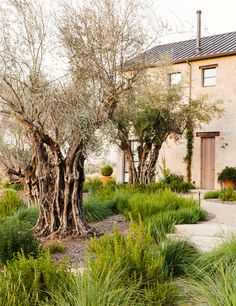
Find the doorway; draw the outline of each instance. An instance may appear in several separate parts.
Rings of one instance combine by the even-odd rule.
[[[204,189],[214,189],[215,187],[215,137],[201,137],[201,188]]]

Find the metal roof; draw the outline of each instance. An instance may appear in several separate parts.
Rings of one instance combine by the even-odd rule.
[[[201,38],[201,50],[197,55],[196,50],[196,39],[189,40],[172,43],[162,45],[158,45],[150,49],[145,52],[145,61],[147,65],[155,65],[160,59],[163,54],[168,54],[173,62],[183,62],[189,60],[195,60],[199,59],[204,58],[216,57],[225,55],[236,54],[236,32],[231,32]]]

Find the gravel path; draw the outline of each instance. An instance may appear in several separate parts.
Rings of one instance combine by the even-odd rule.
[[[185,224],[176,226],[175,236],[182,237],[189,239],[199,246],[202,250],[209,251],[213,249],[220,244],[231,237],[236,235],[236,202],[221,202],[218,200],[204,200],[203,197],[204,192],[201,191],[201,207],[207,211],[209,219],[206,221],[197,224],[193,224],[187,225]],[[195,191],[192,195],[188,195],[188,197],[192,197],[198,200],[198,191]]]
[[[194,190],[192,194],[187,196],[198,200],[198,192],[200,191],[201,197],[201,207],[207,211],[208,212],[209,220],[203,223],[206,223],[204,224],[211,223],[220,224],[232,226],[236,226],[236,202],[221,202],[220,200],[216,199],[212,199],[204,200],[203,198],[204,194],[206,191],[204,190]]]
[[[209,219],[208,223],[212,223],[221,224],[232,226],[236,226],[236,202],[227,203],[223,203],[216,200],[202,200],[201,205],[201,207],[205,209],[208,213],[209,215]]]

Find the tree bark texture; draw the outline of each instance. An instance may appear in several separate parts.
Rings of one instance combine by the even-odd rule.
[[[52,140],[49,136],[45,135],[41,137],[35,134],[34,137],[34,143],[35,163],[34,161],[35,168],[31,165],[26,173],[26,181],[28,189],[32,191],[32,185],[35,178],[37,181],[37,197],[40,207],[40,215],[34,230],[37,235],[43,237],[54,236],[63,237],[71,235],[78,236],[97,235],[98,233],[95,229],[90,227],[85,218],[83,207],[83,185],[85,177],[84,172],[84,153],[83,140],[76,139],[64,158],[58,144]]]
[[[158,144],[151,145],[147,144],[140,144],[138,147],[138,163],[135,167],[134,156],[134,151],[133,153],[129,147],[122,151],[124,151],[125,158],[128,164],[129,176],[129,183],[133,184],[136,183],[150,183],[154,180],[156,172],[156,164],[158,159],[161,146]]]

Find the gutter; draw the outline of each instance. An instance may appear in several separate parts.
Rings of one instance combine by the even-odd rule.
[[[236,55],[236,50],[234,51],[221,53],[208,55],[196,56],[189,58],[184,58],[180,60],[177,60],[171,62],[174,64],[176,64],[190,62],[201,60],[213,58],[217,58],[222,57],[232,56]],[[158,66],[158,62],[155,64],[150,64],[145,67],[146,68],[154,68]]]

